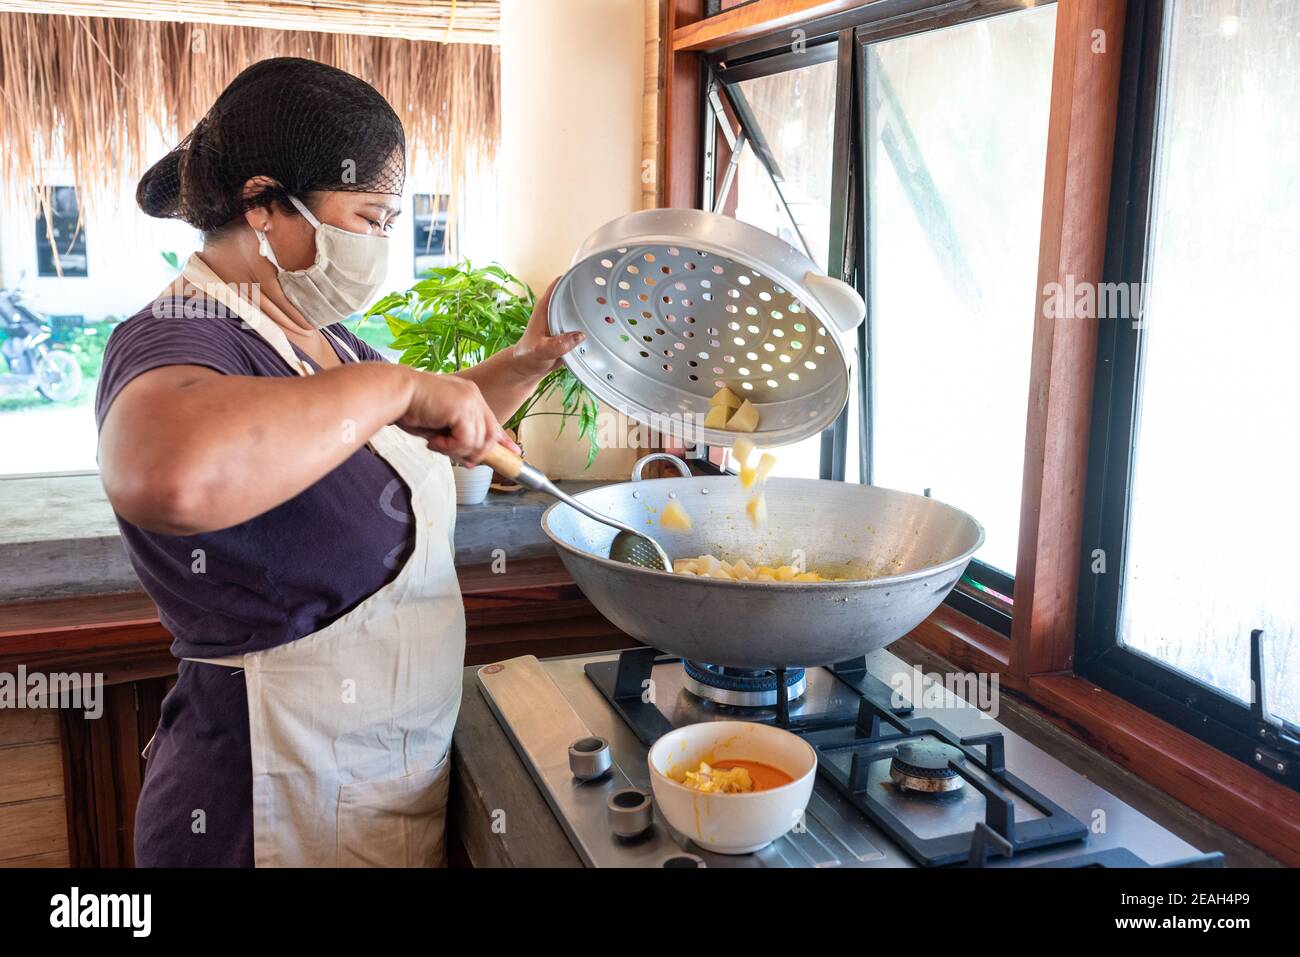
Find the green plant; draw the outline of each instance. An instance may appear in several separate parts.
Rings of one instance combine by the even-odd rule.
[[[476,268],[468,260],[455,265],[427,270],[410,289],[385,296],[366,312],[364,319],[382,315],[392,337],[391,348],[400,352],[399,362],[422,370],[445,374],[464,370],[517,343],[525,331],[537,298],[528,286],[497,264]],[[579,437],[588,440],[587,467],[599,452],[596,398],[563,366],[547,374],[505,425],[516,432],[525,418],[550,414],[561,418],[556,437],[562,434],[569,419],[576,418]],[[561,398],[561,412],[537,411],[537,404],[558,393]]]

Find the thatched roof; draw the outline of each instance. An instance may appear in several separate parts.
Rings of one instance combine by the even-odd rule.
[[[237,72],[261,58],[289,55],[313,58],[349,71],[371,83],[388,99],[404,122],[410,150],[431,160],[455,195],[470,173],[494,159],[499,133],[499,62],[497,46],[474,43],[447,43],[374,36],[148,20],[0,12],[0,173],[13,200],[29,201],[33,187],[44,184],[46,163],[67,161],[84,206],[93,207],[97,187],[116,191],[133,182],[157,156],[145,156],[151,124],[172,144],[187,134]]]
[[[8,11],[218,24],[279,29],[294,29],[310,25],[312,29],[328,32],[438,41],[497,44],[499,38],[500,0],[0,0],[0,8]]]

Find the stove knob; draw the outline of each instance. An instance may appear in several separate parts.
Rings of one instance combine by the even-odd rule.
[[[663,868],[706,868],[707,864],[700,856],[685,852],[679,852],[665,858],[659,865]]]
[[[570,767],[574,777],[582,781],[595,780],[608,772],[612,764],[609,745],[605,739],[592,736],[577,739],[570,745],[568,753]]]
[[[649,792],[636,788],[624,788],[611,794],[607,801],[608,818],[612,830],[619,838],[633,838],[643,833],[651,826],[653,819],[653,801]]]

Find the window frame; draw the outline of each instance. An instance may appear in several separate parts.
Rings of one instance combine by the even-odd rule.
[[[1247,704],[1213,686],[1141,652],[1125,648],[1119,641],[1136,434],[1138,425],[1143,330],[1130,321],[1109,319],[1099,325],[1087,486],[1085,491],[1083,548],[1079,564],[1079,597],[1075,667],[1078,674],[1243,762],[1261,769],[1300,791],[1300,763],[1293,754],[1287,772],[1270,772],[1260,744],[1295,748],[1300,729],[1282,719],[1268,720],[1257,700]],[[1165,0],[1128,6],[1126,32],[1130,39],[1122,71],[1104,277],[1107,282],[1141,282],[1146,278],[1153,218],[1153,186],[1160,142],[1159,115],[1164,80],[1165,48],[1173,5]],[[1106,555],[1108,574],[1092,573],[1094,549]]]

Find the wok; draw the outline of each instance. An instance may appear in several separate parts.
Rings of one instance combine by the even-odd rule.
[[[892,489],[839,482],[770,477],[764,486],[769,516],[766,525],[753,527],[744,511],[748,494],[735,476],[686,477],[637,480],[642,465],[659,454],[638,461],[633,481],[589,490],[575,496],[585,505],[655,535],[673,559],[709,555],[767,565],[793,564],[794,550],[803,550],[807,569],[854,580],[818,583],[738,582],[658,572],[609,560],[609,546],[616,532],[561,503],[546,509],[541,524],[579,588],[598,610],[630,636],[665,652],[703,663],[749,669],[825,666],[871,652],[905,635],[929,615],[955,585],[984,538],[983,529],[970,515],[936,500]],[[658,525],[658,517],[672,496],[680,501],[694,524],[688,532],[667,532]]]

